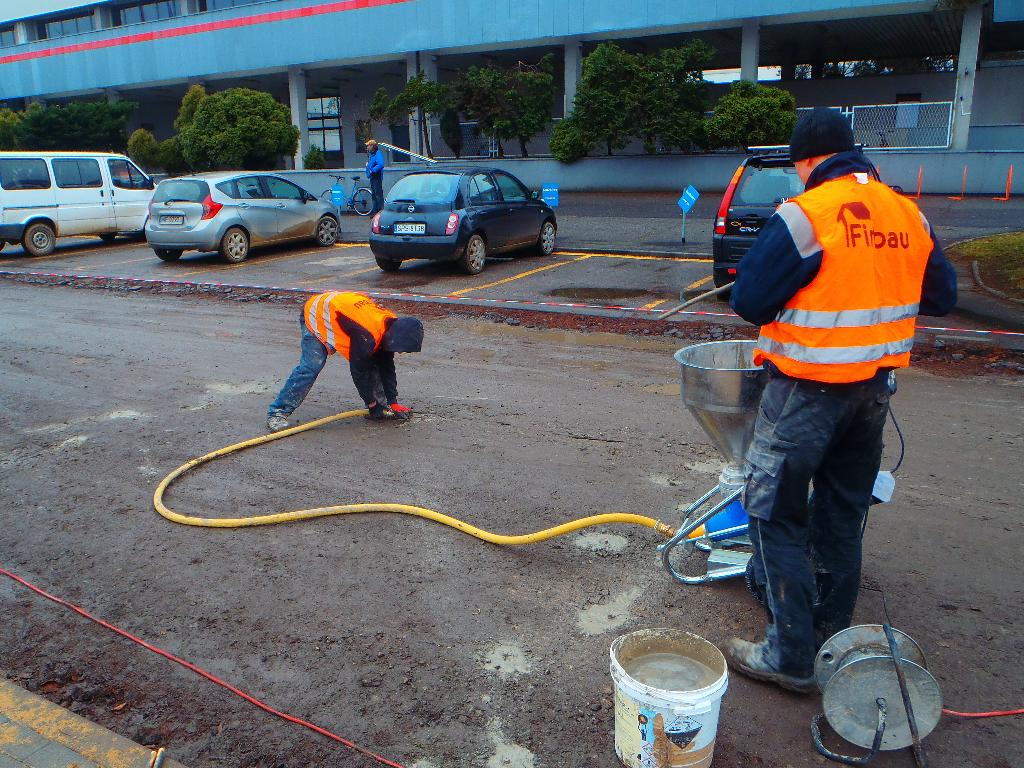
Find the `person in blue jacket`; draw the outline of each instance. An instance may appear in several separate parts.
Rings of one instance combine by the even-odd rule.
[[[383,182],[383,173],[385,166],[384,154],[374,139],[370,139],[366,143],[368,158],[366,166],[366,173],[370,183],[373,199],[372,215],[382,210],[384,205]]]

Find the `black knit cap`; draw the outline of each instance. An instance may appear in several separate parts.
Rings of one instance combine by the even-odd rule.
[[[381,347],[386,351],[400,353],[417,352],[421,351],[424,332],[423,325],[419,319],[411,317],[399,317],[392,320],[389,324],[382,339]]]
[[[816,107],[809,112],[805,112],[799,119],[793,131],[790,141],[790,156],[794,161],[853,150],[855,147],[853,133],[848,119],[836,110],[824,107]]]

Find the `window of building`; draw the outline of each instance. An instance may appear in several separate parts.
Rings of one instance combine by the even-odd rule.
[[[14,29],[13,27],[4,27],[0,29],[0,48],[9,47],[15,45],[16,39]]]
[[[92,31],[94,27],[93,14],[70,16],[66,17],[45,19],[38,22],[38,39],[53,39],[75,34]]]
[[[341,161],[343,156],[342,151],[340,108],[340,99],[337,97],[307,98],[307,119],[310,145],[319,147],[331,162]]]
[[[54,159],[52,163],[54,177],[58,187],[63,188],[95,188],[103,186],[98,161],[91,159]]]
[[[199,11],[212,11],[225,9],[252,4],[257,2],[261,2],[264,0],[200,0],[199,7]]]
[[[10,159],[0,159],[0,186],[5,190],[18,190],[49,189],[51,185],[46,163],[43,159],[25,158],[14,158]]]
[[[113,25],[117,26],[168,19],[178,16],[176,0],[146,0],[128,5],[113,8]]]

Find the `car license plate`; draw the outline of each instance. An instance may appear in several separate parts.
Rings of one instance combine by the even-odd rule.
[[[395,234],[425,234],[425,223],[397,222],[394,226]]]
[[[184,215],[161,215],[159,220],[161,224],[184,224]]]

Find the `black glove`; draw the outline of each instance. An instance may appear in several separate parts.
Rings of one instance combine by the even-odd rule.
[[[380,420],[395,419],[395,413],[389,408],[384,407],[381,403],[375,403],[371,406],[367,406],[369,412],[367,418],[374,420]]]

